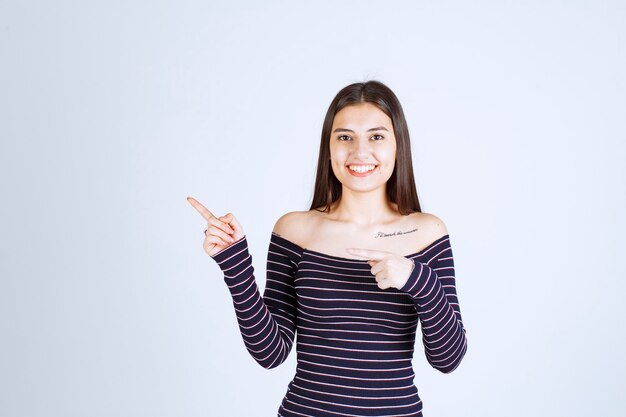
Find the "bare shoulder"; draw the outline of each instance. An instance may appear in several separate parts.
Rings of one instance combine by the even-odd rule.
[[[273,232],[290,241],[300,246],[303,246],[303,242],[311,227],[312,219],[312,215],[310,211],[292,211],[294,212],[289,212],[283,215],[277,220],[273,229]]]
[[[412,225],[421,231],[422,236],[424,236],[424,240],[430,243],[448,234],[447,228],[444,222],[437,216],[431,213],[421,212],[417,212],[409,215]]]

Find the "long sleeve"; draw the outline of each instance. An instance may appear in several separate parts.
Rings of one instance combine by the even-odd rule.
[[[415,265],[406,283],[401,290],[407,293],[414,302],[422,327],[423,341],[427,360],[434,368],[444,373],[450,373],[458,367],[467,350],[467,340],[456,292],[454,263],[449,236],[439,240],[423,254],[427,262],[421,262],[413,258]]]
[[[251,255],[249,254],[246,236],[212,256],[224,274],[224,278],[232,297],[236,316],[244,343],[251,356],[262,366],[268,369],[276,367],[285,361],[292,347],[296,329],[296,302],[294,286],[295,264],[288,249],[271,241],[268,249],[266,286],[263,297],[261,297],[254,275]]]

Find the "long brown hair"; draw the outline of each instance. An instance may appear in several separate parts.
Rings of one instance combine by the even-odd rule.
[[[321,208],[323,212],[328,212],[332,203],[341,198],[342,186],[332,171],[330,160],[330,138],[333,120],[337,112],[347,106],[363,103],[371,103],[375,105],[389,117],[392,121],[396,143],[396,158],[393,172],[386,184],[386,189],[388,200],[397,204],[400,214],[405,215],[415,212],[422,212],[414,180],[409,132],[403,111],[398,99],[391,89],[379,81],[372,80],[362,83],[353,83],[340,90],[331,103],[325,117],[322,130],[314,193],[310,210]]]

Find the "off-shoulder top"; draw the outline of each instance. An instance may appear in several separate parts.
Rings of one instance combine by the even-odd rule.
[[[274,368],[285,361],[296,337],[297,366],[295,375],[278,410],[278,416],[422,416],[422,402],[415,385],[412,364],[417,325],[421,323],[422,340],[427,360],[434,368],[447,374],[458,367],[467,350],[467,341],[456,290],[453,258],[449,234],[442,236],[418,252],[405,256],[415,264],[406,283],[401,289],[389,288],[383,291],[378,287],[367,260],[350,259],[306,249],[272,231],[267,256],[267,272],[265,289],[262,298],[257,286],[246,236],[212,256],[224,274],[224,279],[232,296],[235,312],[243,340],[250,355],[264,368]]]

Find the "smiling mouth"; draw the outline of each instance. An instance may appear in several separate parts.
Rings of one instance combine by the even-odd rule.
[[[349,165],[346,167],[350,175],[356,177],[364,177],[372,175],[376,171],[377,166],[379,165],[372,164],[368,165]]]
[[[376,169],[377,165],[373,164],[363,164],[361,165],[348,165],[347,168],[353,173],[363,174],[366,173],[371,172],[375,169]]]

